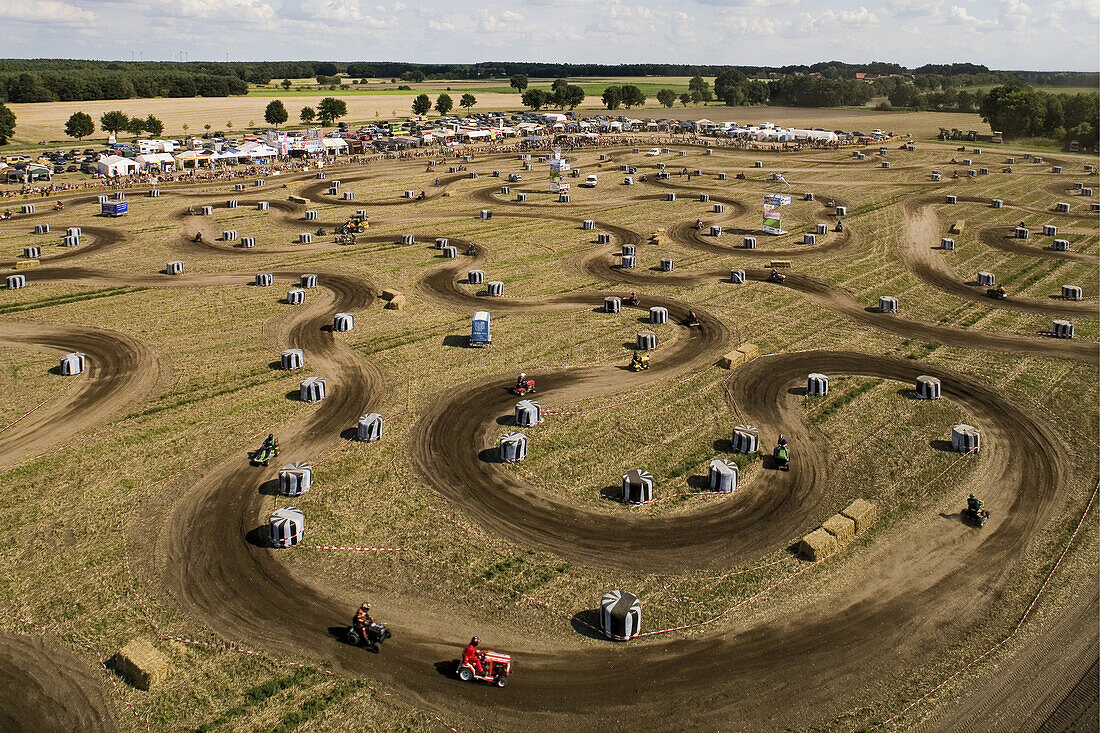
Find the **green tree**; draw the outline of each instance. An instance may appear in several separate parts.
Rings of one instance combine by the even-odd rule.
[[[447,93],[441,93],[437,98],[434,108],[442,116],[447,115],[453,108],[453,99]]]
[[[412,106],[412,110],[415,115],[426,115],[432,106],[431,100],[427,94],[421,92],[414,100]]]
[[[569,107],[570,109],[574,109],[582,103],[585,97],[584,89],[577,85],[573,85],[565,84],[556,89],[553,94],[555,103],[561,108]]]
[[[331,124],[335,122],[339,118],[347,115],[347,108],[346,103],[342,100],[331,97],[326,97],[319,102],[317,113],[318,118],[322,125]]]
[[[127,131],[136,137],[141,135],[145,130],[145,120],[139,117],[133,117],[128,120],[126,127]]]
[[[528,80],[528,76],[523,74],[516,74],[511,76],[509,81],[510,87],[515,89],[520,93],[527,89],[529,81]]]
[[[550,94],[543,90],[537,89],[528,89],[522,93],[521,100],[524,105],[531,108],[532,110],[537,111],[551,103],[552,99]]]
[[[0,101],[0,145],[7,144],[10,138],[13,136],[16,122],[16,117],[4,103]]]
[[[624,85],[622,88],[622,102],[628,109],[634,106],[643,106],[647,98],[640,88],[635,85]]]
[[[618,86],[610,86],[605,89],[601,97],[602,100],[607,109],[611,110],[618,109],[623,99],[622,88]]]
[[[685,107],[693,101],[689,92],[685,92],[680,94],[678,98],[682,105]]]
[[[301,122],[307,125],[312,123],[316,116],[316,112],[312,107],[306,106],[300,110],[299,118]]]
[[[100,119],[100,126],[101,130],[111,133],[117,133],[122,130],[126,129],[129,119],[127,115],[120,111],[116,110],[103,113]]]
[[[465,108],[469,112],[476,103],[476,98],[473,94],[469,93],[464,93],[461,98],[459,103],[461,107]]]
[[[282,88],[285,90],[289,90],[292,86],[292,82],[288,79],[284,79],[281,83]]]
[[[149,114],[145,121],[145,129],[152,137],[158,137],[162,134],[164,127],[163,122],[158,118],[151,114]]]
[[[710,83],[704,80],[702,76],[696,75],[689,82],[689,92],[693,101],[697,104],[701,102],[708,102],[713,100],[713,94]]]
[[[742,86],[746,102],[754,105],[766,103],[769,99],[770,91],[769,85],[766,82],[758,80],[754,80],[746,83]]]
[[[68,136],[79,139],[92,134],[95,130],[94,122],[90,116],[83,112],[74,112],[65,124],[65,132]]]
[[[284,104],[281,100],[274,100],[269,102],[265,109],[264,118],[266,122],[273,125],[277,128],[281,124],[287,122],[289,116]]]
[[[656,98],[660,104],[667,108],[672,108],[677,98],[676,92],[671,89],[665,88],[657,91]]]
[[[714,95],[728,106],[734,106],[743,103],[745,97],[743,87],[746,81],[745,74],[735,69],[727,69],[717,75],[714,81]]]

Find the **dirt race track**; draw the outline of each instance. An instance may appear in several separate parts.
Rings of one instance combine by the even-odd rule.
[[[716,573],[773,558],[786,569],[765,589],[684,633],[660,628],[626,644],[598,644],[591,608],[570,608],[564,614],[577,639],[551,643],[502,628],[495,643],[516,656],[518,669],[505,690],[458,683],[445,670],[465,641],[460,607],[428,620],[408,611],[376,610],[398,632],[377,656],[334,639],[350,615],[344,591],[289,565],[267,544],[264,520],[271,499],[256,487],[275,476],[228,452],[191,470],[171,503],[141,506],[129,542],[148,540],[151,551],[139,560],[142,593],[179,612],[170,630],[151,621],[164,641],[191,621],[218,645],[251,650],[275,662],[317,657],[335,677],[360,678],[451,730],[785,730],[1096,730],[1098,592],[1096,577],[1073,579],[1071,601],[1053,618],[1044,612],[1044,594],[1074,542],[1096,525],[1094,500],[1066,487],[1098,484],[1072,457],[1071,444],[1095,443],[1031,399],[1005,391],[985,377],[931,361],[846,348],[808,348],[766,353],[736,368],[722,384],[726,408],[760,429],[762,447],[780,435],[799,436],[790,472],[773,471],[767,456],[759,468],[764,477],[727,496],[660,515],[603,513],[546,491],[518,468],[499,462],[493,445],[518,399],[501,385],[513,375],[453,376],[446,388],[421,396],[402,462],[472,531],[607,573]],[[643,324],[651,306],[667,307],[670,327],[648,370],[631,377],[631,389],[668,389],[709,368],[737,343],[729,311],[683,298],[680,293],[730,280],[729,258],[793,260],[784,284],[769,282],[769,269],[744,267],[753,287],[782,292],[873,333],[968,351],[1047,359],[1062,369],[1097,373],[1098,347],[1093,337],[1069,339],[924,320],[919,312],[884,314],[813,264],[870,247],[869,214],[845,217],[842,233],[825,201],[836,170],[848,192],[865,184],[847,179],[847,162],[811,157],[792,161],[821,176],[806,223],[831,227],[819,244],[789,247],[762,238],[759,250],[736,250],[728,241],[751,233],[752,196],[740,189],[716,191],[708,199],[727,208],[707,222],[727,227],[721,240],[693,227],[694,217],[668,221],[663,233],[691,263],[670,272],[621,266],[621,246],[646,247],[647,233],[616,222],[615,204],[589,212],[539,198],[539,188],[514,183],[513,193],[531,191],[528,204],[497,193],[501,184],[463,186],[463,175],[420,174],[426,200],[335,201],[323,195],[328,183],[299,177],[287,184],[312,204],[272,203],[275,246],[247,250],[217,240],[218,224],[187,214],[186,206],[225,205],[225,189],[164,189],[172,209],[160,239],[181,256],[226,257],[232,269],[170,275],[102,266],[100,258],[133,246],[124,221],[85,228],[86,246],[46,253],[27,281],[47,286],[189,290],[231,288],[251,281],[236,255],[281,256],[268,267],[280,285],[316,272],[319,286],[302,305],[265,323],[256,336],[269,349],[302,348],[311,369],[326,376],[329,397],[277,427],[285,460],[303,460],[342,451],[360,415],[382,409],[395,384],[378,363],[331,330],[333,313],[367,311],[385,283],[341,268],[340,260],[392,245],[400,231],[386,229],[416,219],[418,243],[445,236],[464,253],[452,261],[435,255],[416,278],[415,297],[464,318],[478,309],[513,318],[603,310],[604,298],[629,287],[645,291],[643,307],[623,309]],[[986,527],[976,531],[954,515],[922,506],[920,522],[894,521],[860,550],[869,560],[840,572],[845,554],[815,564],[790,557],[789,544],[853,497],[838,489],[828,436],[796,399],[809,372],[884,380],[903,390],[924,374],[941,379],[944,397],[982,427],[981,498],[994,510]],[[0,430],[0,462],[15,467],[106,426],[171,379],[162,355],[134,335],[34,318],[33,311],[0,321],[0,340],[9,348],[88,354],[89,370],[58,396]],[[124,711],[132,695],[79,644],[24,625],[0,636],[0,728],[7,730],[106,730],[163,726]],[[503,254],[454,224],[456,214],[435,210],[441,201],[466,207],[465,218],[490,205],[500,226],[593,222],[611,241],[562,260],[562,267],[598,287],[527,297],[487,298],[466,283],[466,270],[492,267]],[[939,194],[899,187],[897,258],[917,287],[988,314],[1016,313],[1092,324],[1097,317],[1096,291],[1075,302],[1032,294],[992,301],[940,255]],[[544,406],[614,402],[623,390],[624,366],[593,362],[529,368]],[[976,245],[1011,256],[1097,265],[1095,248],[1059,253],[1013,241],[1007,222],[978,229]],[[371,211],[371,231],[348,247],[323,240],[295,246],[295,232],[333,226],[348,207]],[[821,582],[824,596],[791,612],[739,618],[742,604],[760,604],[802,582]],[[670,190],[687,199],[712,190],[707,176],[689,184],[653,179],[617,204],[660,202]],[[345,184],[367,185],[423,166],[417,161],[339,174]],[[1042,545],[1041,570],[1021,590],[1018,560]],[[515,156],[480,156],[467,165],[482,170],[514,164]],[[1078,211],[1063,222],[1094,232],[1098,217]],[[302,221],[314,205],[327,209],[329,222]],[[995,620],[975,641],[975,619]],[[747,168],[746,188],[767,185]],[[1021,202],[1018,212],[1058,215]],[[682,325],[690,309],[699,316],[699,326]],[[87,197],[70,197],[66,209],[88,204]],[[913,668],[935,670],[914,683]],[[985,195],[959,200],[985,207]],[[435,561],[413,547],[409,557]]]

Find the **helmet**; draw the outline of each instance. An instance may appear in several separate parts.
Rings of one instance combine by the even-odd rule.
[[[361,604],[360,609],[365,611],[369,611],[369,604],[365,601]]]
[[[976,494],[971,493],[970,495],[969,493],[969,498],[972,499],[976,498],[975,495]]]
[[[520,376],[521,378],[526,377],[526,373],[521,372]]]
[[[471,640],[470,644],[473,646],[478,646],[480,641],[478,637],[474,636]]]

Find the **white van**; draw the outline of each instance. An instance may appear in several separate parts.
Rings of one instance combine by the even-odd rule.
[[[597,175],[593,174],[587,175],[587,177],[583,185],[585,187],[592,188],[596,188],[598,182]]]
[[[659,148],[653,148],[644,153],[648,156],[658,156],[662,153]]]

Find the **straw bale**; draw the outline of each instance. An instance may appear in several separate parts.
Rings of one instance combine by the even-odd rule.
[[[874,504],[863,499],[859,498],[854,501],[847,507],[841,511],[841,514],[851,519],[855,522],[855,533],[858,535],[863,533],[877,518],[877,511]]]
[[[820,561],[837,550],[837,541],[835,537],[823,529],[819,528],[802,538],[797,550],[804,557],[812,561]]]
[[[145,639],[137,638],[130,641],[115,654],[111,661],[114,670],[136,688],[147,691],[167,678],[170,668],[168,658]]]
[[[855,521],[840,514],[836,514],[831,517],[822,524],[822,528],[835,537],[839,547],[843,547],[851,543],[855,537]]]

